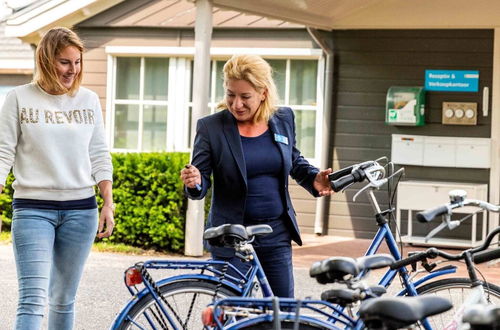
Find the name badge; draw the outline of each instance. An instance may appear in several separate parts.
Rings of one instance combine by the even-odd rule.
[[[282,144],[288,145],[288,138],[285,136],[278,134],[274,134],[275,141],[279,142],[280,143],[284,143]]]

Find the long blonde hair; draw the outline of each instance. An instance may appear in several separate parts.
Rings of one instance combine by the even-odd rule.
[[[244,80],[251,84],[254,89],[258,92],[265,91],[266,96],[259,107],[253,119],[254,123],[263,120],[267,122],[277,109],[276,105],[278,100],[278,95],[276,86],[272,77],[272,67],[262,57],[255,55],[234,55],[226,62],[223,68],[224,80],[224,89],[227,89],[228,80]],[[228,108],[226,98],[218,104],[218,109]]]
[[[82,54],[84,49],[83,43],[76,33],[69,29],[64,27],[54,27],[45,33],[37,47],[36,52],[36,71],[33,81],[45,90],[53,92],[57,94],[66,94],[73,95],[79,88],[82,80],[83,62]],[[73,84],[69,89],[63,86],[59,80],[55,66],[56,57],[64,49],[69,46],[73,46],[80,51],[80,71],[74,80]]]

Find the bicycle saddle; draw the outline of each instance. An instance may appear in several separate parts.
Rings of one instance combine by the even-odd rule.
[[[208,241],[210,245],[222,247],[233,247],[243,241],[248,241],[248,236],[246,228],[242,225],[236,224],[225,224],[220,226],[206,229],[204,233],[203,238]]]
[[[375,297],[379,297],[387,292],[384,286],[377,285],[367,289],[366,291],[360,292],[360,290],[356,290],[352,289],[344,288],[333,289],[322,292],[321,296],[321,300],[322,300],[345,307],[353,303],[366,298]]]
[[[397,329],[411,325],[424,318],[447,311],[452,308],[451,302],[443,297],[433,296],[424,296],[413,297],[401,297],[383,298],[369,299],[364,301],[361,305],[359,311],[360,317],[368,328],[381,329]]]
[[[250,238],[252,236],[263,235],[268,234],[273,232],[272,227],[268,225],[264,224],[260,224],[262,225],[254,225],[246,227],[247,234]]]
[[[469,323],[471,329],[483,329],[487,330],[500,329],[500,307],[493,305],[474,304],[467,308],[464,313],[463,320],[464,323]]]
[[[317,282],[322,284],[346,281],[359,274],[364,270],[376,269],[388,266],[394,262],[394,258],[387,254],[378,254],[376,255],[366,256],[355,259],[347,257],[333,257],[314,263],[310,269],[310,276],[316,278]]]

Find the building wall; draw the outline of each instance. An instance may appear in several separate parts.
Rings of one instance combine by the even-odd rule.
[[[441,124],[442,102],[477,102],[480,110],[482,103],[482,91],[484,86],[492,87],[493,45],[493,30],[348,30],[332,32],[335,52],[334,94],[334,129],[332,133],[333,165],[335,170],[358,162],[391,155],[391,134],[406,134],[440,136],[477,137],[491,137],[491,117],[479,116],[477,126],[450,126]],[[458,70],[479,70],[479,92],[471,93],[445,92],[426,92],[425,127],[389,126],[384,123],[387,88],[394,86],[425,86],[425,69]],[[328,234],[362,237],[372,237],[377,228],[373,216],[372,207],[363,195],[355,204],[351,199],[361,185],[350,187],[345,193],[335,193],[329,204]],[[436,181],[451,181],[481,183],[489,183],[489,170],[440,167],[405,166],[405,180],[414,179]],[[386,208],[389,199],[385,190],[375,194]],[[465,232],[471,229],[463,226]]]
[[[103,111],[106,111],[107,55],[105,51],[105,46],[149,46],[194,47],[194,33],[192,29],[137,28],[97,28],[80,26],[76,29],[84,41],[86,49],[84,56],[84,74],[83,85],[93,90],[99,95]],[[282,29],[278,31],[265,29],[252,29],[250,33],[248,30],[216,29],[213,33],[211,47],[248,47],[271,48],[317,48],[305,29]],[[303,232],[312,232],[314,227],[315,199],[301,187],[291,180],[290,191],[300,225]]]

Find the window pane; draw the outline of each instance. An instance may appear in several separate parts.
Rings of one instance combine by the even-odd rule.
[[[273,78],[275,82],[279,96],[279,100],[278,103],[280,104],[284,104],[285,102],[285,98],[286,78],[286,60],[267,60],[267,61],[271,66],[273,70]]]
[[[144,100],[167,100],[168,82],[168,78],[169,58],[145,58],[145,66],[144,89]]]
[[[218,104],[221,100],[222,101],[225,96],[223,82],[224,82],[223,71],[223,67],[225,63],[224,61],[216,61],[216,66],[215,71],[216,69],[215,86],[215,98],[214,102]]]
[[[130,149],[134,150],[138,148],[138,138],[139,116],[139,105],[130,105],[116,104],[115,107],[115,118],[114,141],[114,148],[126,149]]]
[[[142,151],[166,151],[166,138],[167,116],[167,106],[145,105],[143,109],[144,117],[143,128]]]
[[[294,110],[295,116],[297,147],[301,152],[303,156],[309,158],[313,158],[315,154],[315,135],[316,111]]]
[[[317,72],[317,61],[311,60],[291,60],[290,71],[290,99],[288,103],[298,105],[316,105],[316,94]]]
[[[126,57],[117,57],[116,78],[116,99],[139,99],[140,70],[140,58]]]

